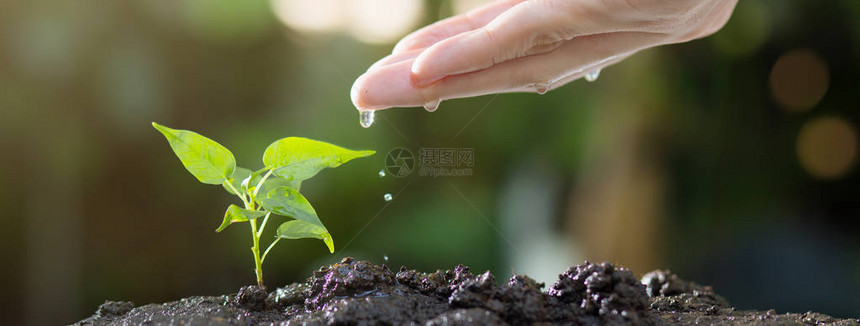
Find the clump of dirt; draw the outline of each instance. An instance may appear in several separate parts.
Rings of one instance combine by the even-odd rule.
[[[593,264],[587,263],[582,265],[571,267],[561,275],[559,280],[549,288],[548,294],[574,304],[580,308],[585,315],[600,316],[605,322],[630,322],[639,323],[647,320],[648,296],[645,291],[645,286],[636,279],[630,271],[624,268],[618,268],[609,263]]]
[[[353,325],[504,325],[543,324],[588,325],[608,324],[613,325],[628,324],[643,325],[704,323],[713,324],[815,324],[860,325],[860,320],[837,319],[816,313],[778,315],[774,312],[739,311],[729,307],[726,301],[707,287],[683,280],[668,271],[654,271],[637,280],[629,270],[608,263],[594,264],[588,262],[570,268],[559,276],[559,280],[543,292],[544,285],[522,275],[516,275],[501,285],[490,272],[473,275],[467,266],[460,265],[451,270],[423,273],[402,267],[395,273],[386,266],[345,258],[339,263],[318,269],[306,282],[292,284],[267,293],[265,288],[250,286],[241,288],[237,294],[208,297],[193,297],[163,304],[152,304],[136,307],[130,302],[107,302],[99,307],[95,314],[76,325],[111,325],[140,324],[159,325],[190,324],[213,325],[319,325],[330,324]]]

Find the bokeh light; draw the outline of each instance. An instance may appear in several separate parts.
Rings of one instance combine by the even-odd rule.
[[[811,49],[800,49],[787,52],[778,58],[772,69],[770,77],[770,87],[772,95],[781,108],[789,112],[799,112],[808,110],[815,106],[824,96],[829,86],[829,72],[826,64],[820,56]]]
[[[334,32],[347,32],[362,42],[374,44],[388,44],[393,43],[413,29],[417,24],[424,10],[424,2],[420,0],[323,0],[310,2],[298,0],[271,0],[272,8],[279,20],[289,27],[297,31],[307,33]]]
[[[348,15],[348,27],[351,34],[361,41],[368,43],[384,44],[392,43],[412,30],[419,20],[424,10],[424,2],[420,0],[351,0],[346,2],[349,10]]]
[[[856,162],[857,146],[857,131],[849,122],[842,118],[829,116],[815,119],[806,123],[802,128],[798,136],[797,145],[797,153],[800,163],[805,170],[815,177],[823,179],[836,179],[846,174]]]
[[[738,3],[735,11],[729,21],[720,32],[709,38],[721,52],[727,54],[738,57],[748,55],[753,53],[760,48],[764,41],[770,37],[772,29],[772,19],[769,12],[764,7],[761,3],[753,1],[744,1]]]
[[[246,42],[256,40],[265,35],[267,31],[275,25],[270,10],[265,1],[219,0],[184,0],[185,18],[192,33],[206,40],[218,42],[237,42],[242,41]]]
[[[44,13],[36,13],[7,22],[9,28],[4,31],[11,37],[3,46],[11,62],[27,76],[43,80],[50,79],[56,81],[63,80],[67,75],[71,74],[74,67],[74,63],[80,53],[80,45],[85,42],[81,38],[80,23],[71,18]]]
[[[342,1],[338,0],[318,0],[314,1],[292,0],[271,0],[273,10],[278,19],[289,27],[301,32],[330,32],[338,30],[342,25],[343,18]]]
[[[454,13],[459,15],[467,12],[472,9],[476,8],[482,5],[493,1],[491,0],[453,0],[452,5]]]

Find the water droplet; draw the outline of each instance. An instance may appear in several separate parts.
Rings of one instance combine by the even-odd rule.
[[[385,193],[383,197],[386,202],[391,201],[393,198],[393,196],[389,193]]]
[[[549,91],[550,83],[546,82],[548,83],[538,83],[534,86],[537,93],[542,95],[543,94],[547,93],[548,89]]]
[[[361,110],[360,113],[360,125],[364,128],[369,128],[374,122],[375,115],[375,111],[373,110]]]
[[[429,112],[433,112],[437,110],[441,102],[441,99],[437,99],[437,100],[425,103],[424,105],[424,109]]]
[[[588,73],[584,76],[585,80],[589,82],[593,82],[597,80],[599,76],[601,71],[599,68]]]
[[[383,258],[385,262],[388,262],[389,258],[387,255],[384,255]]]
[[[378,174],[380,178],[385,177],[386,175],[386,173],[384,169],[380,169],[382,170],[379,170]]]

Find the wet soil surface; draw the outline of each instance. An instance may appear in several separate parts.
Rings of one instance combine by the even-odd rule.
[[[587,263],[571,267],[559,276],[559,280],[543,291],[544,285],[520,274],[500,283],[488,272],[473,274],[468,267],[460,265],[451,270],[422,273],[402,267],[397,271],[367,262],[345,258],[339,263],[318,269],[305,283],[296,283],[270,292],[255,286],[242,287],[237,294],[208,297],[192,297],[173,302],[134,307],[133,303],[108,301],[99,307],[95,314],[75,325],[453,325],[672,325],[676,324],[755,325],[860,325],[859,319],[838,319],[818,313],[778,314],[773,311],[743,311],[734,309],[710,288],[686,281],[667,271],[654,271],[637,280],[629,270],[608,263],[596,264]]]

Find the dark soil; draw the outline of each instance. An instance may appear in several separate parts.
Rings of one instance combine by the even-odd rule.
[[[860,320],[837,319],[826,315],[809,312],[802,314],[777,314],[773,311],[742,311],[729,307],[728,303],[709,288],[680,279],[669,271],[654,271],[637,280],[629,270],[608,263],[596,264],[587,263],[570,268],[559,276],[559,280],[543,292],[544,285],[522,275],[517,275],[500,285],[491,273],[472,274],[468,267],[460,265],[451,270],[423,273],[401,267],[398,272],[367,262],[346,258],[339,263],[319,269],[304,283],[295,283],[271,292],[255,286],[243,287],[235,294],[212,297],[192,297],[173,302],[135,307],[131,302],[105,302],[93,315],[76,325],[339,325],[591,325],[608,324],[661,325],[665,324],[820,325],[860,325]]]

